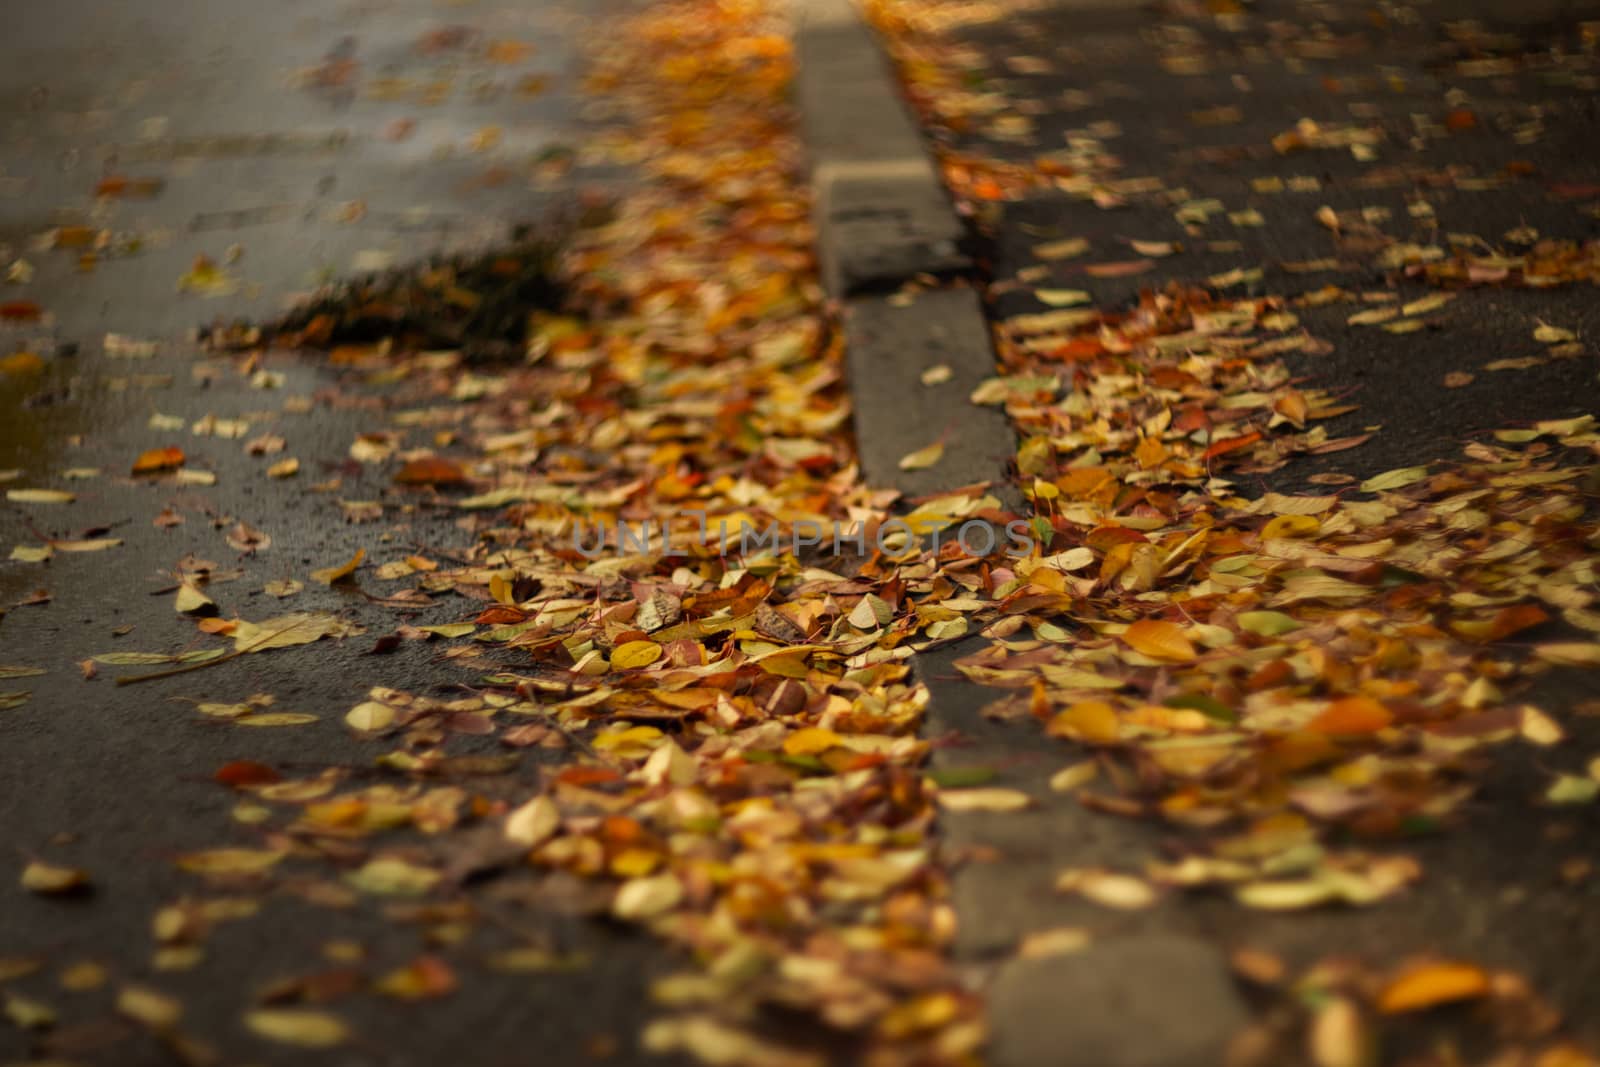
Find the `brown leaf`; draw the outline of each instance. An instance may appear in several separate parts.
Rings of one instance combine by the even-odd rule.
[[[407,462],[395,476],[395,482],[405,485],[451,485],[465,483],[468,479],[460,466],[453,461],[438,457],[428,457]]]

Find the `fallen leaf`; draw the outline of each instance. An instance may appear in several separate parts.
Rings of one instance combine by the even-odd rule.
[[[1331,703],[1306,725],[1306,730],[1333,735],[1356,735],[1373,733],[1389,726],[1392,721],[1392,714],[1380,703],[1368,697],[1345,697]]]
[[[246,1026],[257,1035],[275,1042],[305,1048],[323,1049],[338,1046],[351,1037],[349,1027],[338,1017],[325,1012],[302,1009],[260,1009],[247,1013],[244,1018]]]
[[[954,812],[1012,812],[1022,810],[1032,806],[1032,799],[1019,789],[997,788],[946,789],[939,792],[938,799],[940,807]]]
[[[220,848],[211,850],[189,853],[178,856],[177,863],[180,868],[191,873],[220,876],[261,874],[270,869],[284,858],[284,853],[279,851],[238,848]]]
[[[311,577],[320,583],[331,586],[351,577],[365,559],[365,548],[358,548],[352,557],[345,563],[339,566],[320,569],[311,572]]]
[[[673,909],[681,902],[684,892],[682,884],[674,874],[667,873],[631,879],[622,885],[613,901],[612,912],[617,918],[629,921],[642,922],[658,917]]]
[[[374,701],[367,701],[356,706],[346,713],[345,721],[351,728],[365,732],[383,730],[394,723],[396,716],[395,710],[388,705]]]
[[[116,1011],[120,1014],[158,1032],[169,1030],[177,1024],[183,1015],[183,1006],[176,998],[143,986],[130,985],[120,989],[116,1001]]]
[[[90,883],[88,874],[80,869],[54,865],[35,860],[27,864],[22,873],[20,882],[23,889],[42,895],[63,895],[77,892],[87,888]]]
[[[62,490],[40,489],[24,489],[7,489],[6,499],[13,503],[58,504],[70,503],[75,500],[74,494]]]
[[[1388,471],[1370,478],[1360,483],[1360,488],[1364,491],[1372,493],[1395,490],[1418,482],[1428,477],[1428,469],[1425,465]]]
[[[459,465],[452,461],[438,457],[429,457],[406,462],[395,476],[395,482],[405,485],[452,485],[467,482],[466,475]]]
[[[1157,890],[1147,882],[1135,876],[1099,869],[1070,869],[1062,872],[1056,879],[1055,888],[1063,892],[1074,892],[1095,903],[1120,910],[1138,910],[1150,907],[1160,898]]]
[[[662,647],[655,642],[647,640],[638,640],[625,643],[613,650],[610,662],[613,669],[620,670],[631,670],[648,666],[662,657]]]
[[[930,445],[907,454],[900,459],[898,463],[899,469],[908,471],[927,469],[937,464],[944,454],[945,447],[943,442],[936,442]]]
[[[1123,642],[1135,650],[1151,658],[1172,662],[1190,662],[1199,657],[1196,649],[1182,628],[1176,624],[1162,620],[1144,619],[1133,623],[1120,635]]]
[[[505,837],[515,844],[531,849],[537,847],[553,836],[560,827],[560,811],[555,802],[546,796],[539,796],[527,802],[508,814],[504,828]]]
[[[1450,961],[1438,961],[1414,965],[1392,980],[1383,988],[1378,997],[1378,1009],[1385,1014],[1397,1014],[1424,1010],[1443,1004],[1487,996],[1492,985],[1488,973],[1474,964]]]
[[[182,467],[186,460],[185,452],[179,447],[164,447],[145,451],[137,458],[132,467],[133,475],[151,473]]]

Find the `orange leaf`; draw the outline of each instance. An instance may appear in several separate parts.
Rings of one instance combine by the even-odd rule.
[[[1208,459],[1247,447],[1261,440],[1263,436],[1258,430],[1238,437],[1230,438],[1215,442],[1203,454],[1203,458]]]
[[[134,474],[148,473],[181,467],[185,463],[186,457],[182,449],[175,447],[167,447],[144,451],[137,459],[132,468]]]
[[[1540,607],[1534,604],[1518,604],[1501,609],[1492,620],[1489,639],[1498,641],[1520,631],[1547,622],[1550,616]]]
[[[1141,468],[1147,470],[1158,466],[1168,458],[1169,454],[1168,450],[1158,438],[1150,437],[1144,437],[1135,450],[1135,457]]]
[[[1160,620],[1146,619],[1133,624],[1121,635],[1124,642],[1137,651],[1151,658],[1175,662],[1189,662],[1195,660],[1198,654],[1194,646],[1181,627],[1173,623]]]
[[[1442,1004],[1484,996],[1490,991],[1490,977],[1482,968],[1469,963],[1442,961],[1413,966],[1391,981],[1379,995],[1378,1006],[1384,1014],[1393,1014],[1423,1010]]]
[[[1390,725],[1393,717],[1385,706],[1369,697],[1354,696],[1341,699],[1332,703],[1306,725],[1306,729],[1315,732],[1338,735],[1352,735],[1373,733]]]
[[[408,461],[395,476],[396,482],[407,485],[431,485],[458,484],[466,481],[466,477],[460,466],[452,461],[437,457]]]

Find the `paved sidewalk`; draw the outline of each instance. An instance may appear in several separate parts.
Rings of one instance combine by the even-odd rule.
[[[1346,493],[1378,473],[1461,457],[1463,446],[1510,428],[1594,414],[1598,406],[1600,160],[1590,148],[1596,131],[1600,4],[1553,4],[1171,3],[943,4],[889,1],[870,5],[959,210],[972,223],[984,307],[1002,342],[1002,366],[1099,313],[1115,314],[1183,285],[1207,288],[1219,302],[1272,295],[1299,321],[1279,349],[1298,388],[1346,411],[1313,422],[1327,450],[1258,454],[1231,477],[1242,495]],[[1600,937],[1589,861],[1600,834],[1593,808],[1557,809],[1540,800],[1555,767],[1579,769],[1600,745],[1592,672],[1554,671],[1517,694],[1554,713],[1567,733],[1560,750],[1523,745],[1499,755],[1447,832],[1394,847],[1426,871],[1418,887],[1371,908],[1328,908],[1287,915],[1251,910],[1212,895],[1168,897],[1156,908],[1120,912],[1056,890],[1061,869],[1136,869],[1176,850],[1175,828],[1094,811],[1049,786],[1072,750],[1042,751],[1031,724],[984,722],[996,692],[959,680],[960,647],[919,660],[933,691],[933,723],[960,731],[965,743],[938,755],[947,775],[980,773],[1033,799],[1026,812],[946,815],[947,845],[970,860],[954,877],[963,952],[991,982],[992,1055],[998,1064],[1172,1065],[1229,1062],[1369,1063],[1343,1058],[1332,1015],[1302,1037],[1283,980],[1347,958],[1380,970],[1427,952],[1468,959],[1520,975],[1558,1010],[1568,1032],[1599,1048],[1600,969],[1571,945]],[[1498,1038],[1449,1010],[1383,1020],[1381,1063],[1477,1061],[1499,1042],[1505,1056],[1532,1032]],[[1584,638],[1583,630],[1551,623],[1516,639]],[[1072,951],[1016,954],[1053,931]]]

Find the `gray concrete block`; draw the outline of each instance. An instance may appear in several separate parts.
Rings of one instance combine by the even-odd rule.
[[[1079,953],[1013,960],[1002,966],[989,992],[992,1039],[986,1060],[995,1067],[1216,1067],[1230,1039],[1250,1018],[1221,951],[1195,938],[1171,935],[1140,935],[1106,941]]]
[[[1001,409],[973,406],[968,398],[978,383],[995,372],[988,330],[976,295],[966,288],[923,291],[904,304],[880,296],[849,300],[845,309],[846,350],[854,404],[855,429],[863,471],[870,485],[897,488],[909,495],[929,494],[981,481],[999,482],[1015,447],[1015,437]],[[925,470],[901,471],[899,459],[942,438],[947,443],[944,457]],[[927,387],[920,382],[923,372],[943,363],[953,372],[949,381]],[[998,485],[1004,501],[1012,491],[1010,485]]]
[[[921,135],[901,99],[898,85],[876,40],[846,0],[805,0],[799,8],[797,93],[811,166],[819,250],[824,284],[834,297],[892,289],[919,273],[946,275],[969,271],[971,264],[961,247],[966,230],[953,209]]]

